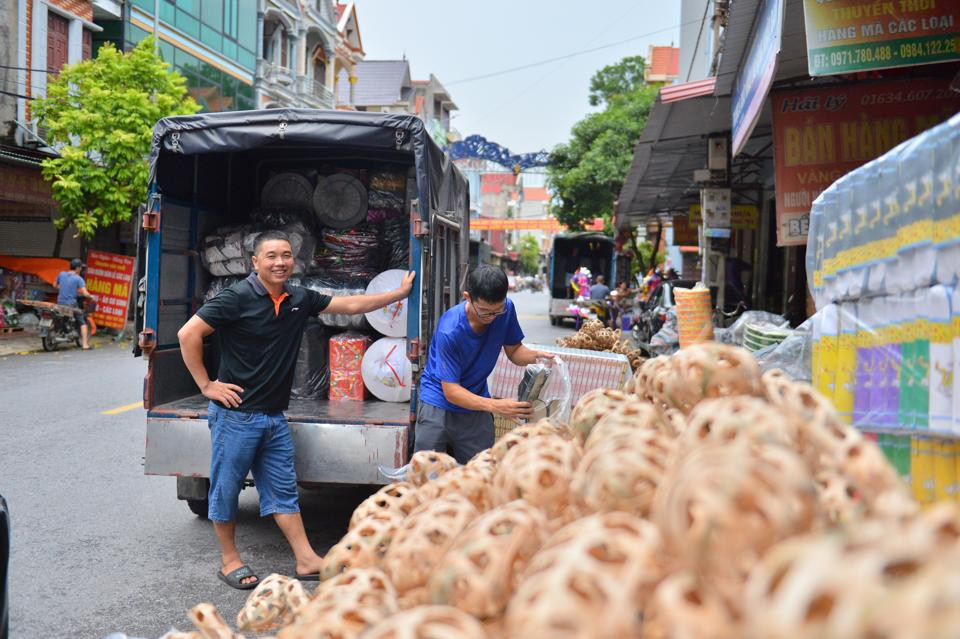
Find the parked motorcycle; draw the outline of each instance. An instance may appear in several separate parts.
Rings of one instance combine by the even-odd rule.
[[[75,343],[77,347],[81,346],[80,324],[76,318],[77,308],[48,302],[32,301],[23,301],[22,304],[34,308],[39,318],[39,332],[44,350],[50,352],[56,350],[61,344]],[[96,302],[92,300],[86,300],[84,304],[86,313],[92,313],[96,306]],[[90,334],[93,334],[92,321],[87,320],[91,327]]]

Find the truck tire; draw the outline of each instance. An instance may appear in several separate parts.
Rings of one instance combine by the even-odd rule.
[[[209,503],[207,499],[187,499],[187,504],[189,508],[194,514],[203,519],[208,518],[208,513]]]
[[[551,315],[550,318],[550,324],[553,326],[559,326],[560,322],[560,318],[556,316]]]

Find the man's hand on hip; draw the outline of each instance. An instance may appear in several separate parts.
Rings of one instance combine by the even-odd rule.
[[[236,408],[243,402],[239,394],[244,392],[242,388],[234,384],[224,383],[217,380],[210,380],[202,389],[203,396],[211,400],[217,401],[229,408]]]
[[[491,412],[509,419],[528,419],[532,417],[533,411],[532,405],[528,402],[524,402],[508,399],[494,399]]]

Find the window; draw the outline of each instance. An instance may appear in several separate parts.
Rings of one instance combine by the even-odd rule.
[[[47,37],[47,70],[57,74],[68,61],[69,20],[51,11],[48,14]]]

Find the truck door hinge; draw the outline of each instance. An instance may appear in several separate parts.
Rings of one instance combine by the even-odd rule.
[[[161,196],[157,193],[151,195],[148,202],[143,210],[142,217],[142,228],[149,232],[159,232],[160,228],[160,224],[162,204]]]
[[[139,335],[138,344],[145,357],[146,355],[148,358],[155,348],[157,343],[155,330],[148,328],[144,328]]]
[[[419,338],[416,338],[409,341],[408,345],[407,354],[408,359],[412,362],[419,362],[422,352],[422,346]]]

